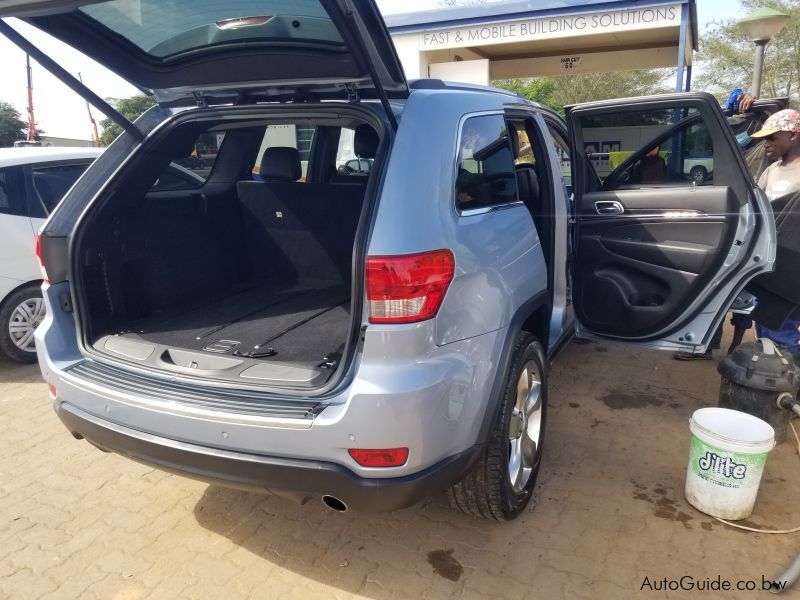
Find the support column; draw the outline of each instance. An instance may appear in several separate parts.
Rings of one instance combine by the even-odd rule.
[[[675,92],[681,92],[684,88],[684,71],[686,66],[685,61],[685,52],[688,24],[688,5],[684,3],[681,7],[681,20],[679,37],[677,72]]]
[[[759,40],[755,42],[756,50],[754,60],[754,65],[751,94],[756,98],[760,97],[765,49],[768,40]]]

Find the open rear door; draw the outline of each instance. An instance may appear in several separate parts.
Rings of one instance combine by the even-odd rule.
[[[755,185],[716,99],[708,94],[693,93],[599,102],[568,107],[567,114],[573,157],[576,221],[573,290],[579,337],[625,341],[657,349],[704,350],[737,293],[756,275],[772,270],[775,256],[775,225],[767,198]]]

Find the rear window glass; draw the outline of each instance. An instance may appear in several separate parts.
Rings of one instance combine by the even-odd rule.
[[[115,0],[86,6],[79,9],[85,14],[129,41],[150,55],[161,58],[200,48],[242,42],[286,43],[298,41],[342,45],[343,41],[337,29],[318,0],[229,0],[224,2],[205,0]]]

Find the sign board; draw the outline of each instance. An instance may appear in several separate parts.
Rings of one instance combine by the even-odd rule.
[[[658,28],[680,25],[681,15],[681,4],[670,5],[593,13],[500,22],[494,24],[431,30],[419,33],[419,50],[428,50],[529,41],[597,34],[602,34]]]
[[[580,56],[565,56],[560,58],[561,71],[569,72],[579,67],[581,58]]]

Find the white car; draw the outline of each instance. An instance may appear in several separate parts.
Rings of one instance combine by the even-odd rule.
[[[18,147],[14,148],[0,148],[0,352],[16,362],[31,363],[36,361],[36,349],[33,334],[46,315],[41,290],[42,279],[34,248],[37,233],[48,216],[86,169],[103,152],[104,148],[67,148]],[[203,178],[172,162],[152,188],[161,192],[177,188],[197,187],[203,184]]]
[[[41,295],[41,274],[34,252],[35,236],[49,214],[84,171],[103,152],[101,148],[18,147],[0,149],[0,352],[17,362],[35,362],[34,330],[44,318],[45,308]]]
[[[14,361],[28,363],[36,362],[36,351],[33,333],[46,315],[40,287],[42,282],[39,266],[34,252],[35,236],[46,219],[64,195],[94,160],[103,152],[103,148],[16,147],[12,148],[0,148],[0,352]],[[199,186],[204,180],[187,169],[173,163],[153,188],[165,191],[176,187]]]

